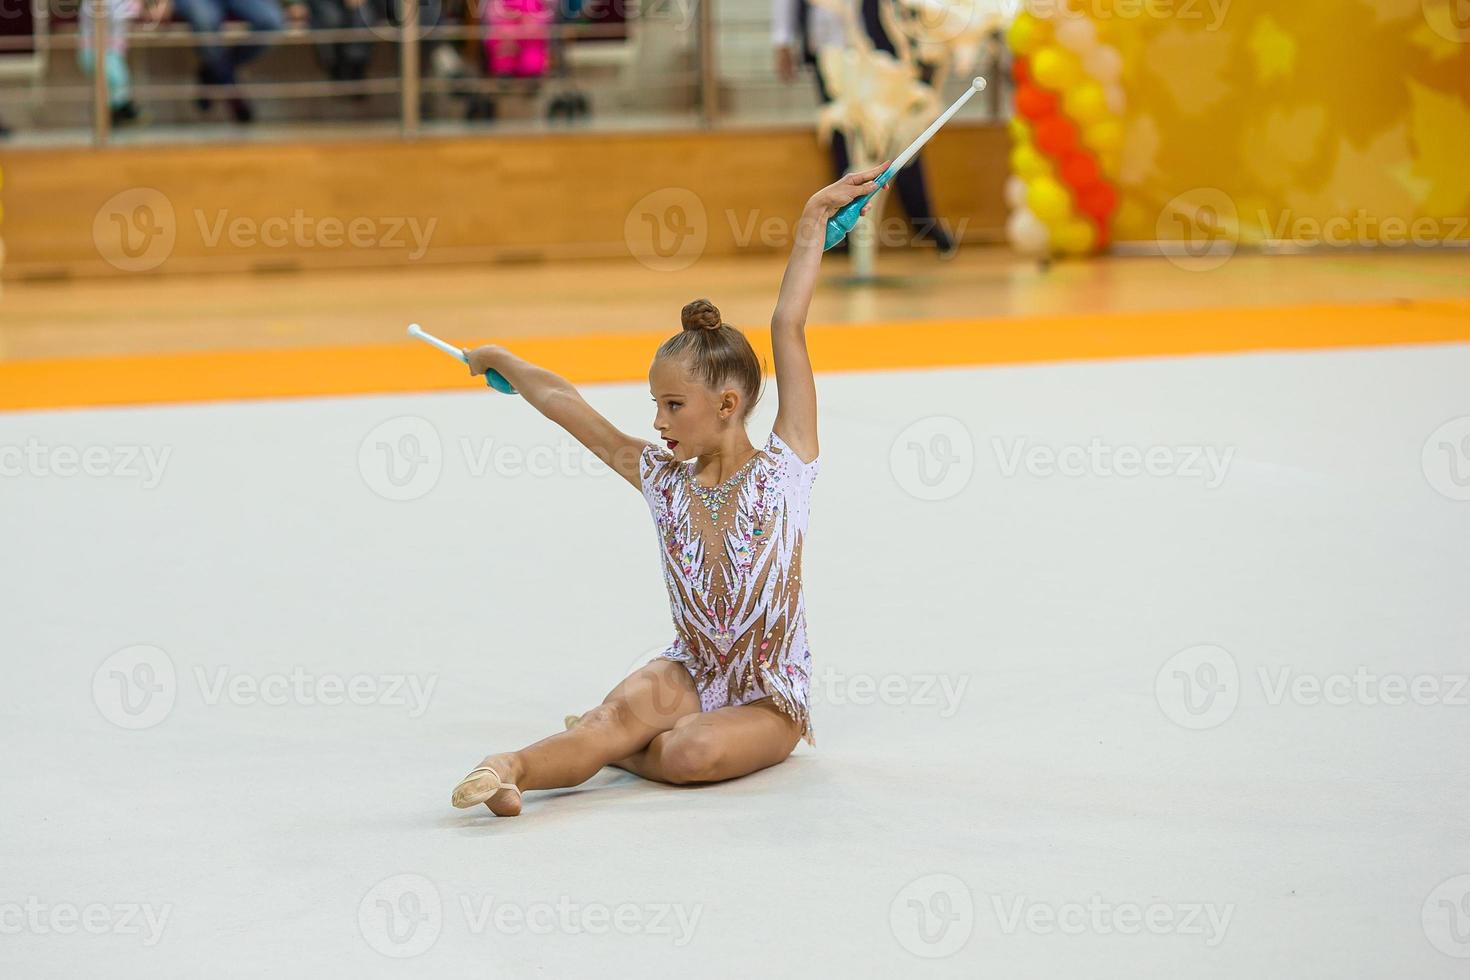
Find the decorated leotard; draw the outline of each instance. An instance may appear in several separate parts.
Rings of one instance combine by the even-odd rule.
[[[680,464],[667,449],[650,443],[639,456],[642,490],[655,521],[676,636],[659,656],[683,663],[692,675],[704,711],[769,698],[801,727],[804,740],[815,746],[809,708],[811,664],[800,575],[811,488],[820,467],[820,456],[805,464],[774,431],[763,448],[721,486],[708,488],[696,484],[692,461]]]

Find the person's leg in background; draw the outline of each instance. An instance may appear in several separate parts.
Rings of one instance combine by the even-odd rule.
[[[834,130],[829,148],[832,160],[834,180],[841,177],[847,173],[850,163],[845,136],[840,130]],[[820,101],[824,106],[830,102],[831,98],[818,67],[814,64],[811,69],[817,86]]]
[[[243,21],[249,26],[252,32],[278,32],[284,30],[285,18],[278,0],[224,0],[225,9],[231,18]],[[229,81],[233,83],[237,69],[260,56],[266,48],[266,44],[252,43],[231,46],[226,57],[229,63]],[[244,123],[252,121],[254,117],[253,109],[248,101],[241,96],[231,97],[230,104],[236,121]]]
[[[834,175],[834,179],[840,178],[848,172],[850,161],[845,134],[839,129],[834,128],[829,146]],[[824,106],[832,100],[826,87],[819,68],[816,64],[811,64],[812,72],[816,82],[820,101]],[[830,250],[839,253],[847,253],[849,249],[849,241],[845,238]]]
[[[187,21],[194,33],[213,33],[218,31],[223,21],[225,12],[222,0],[174,0],[174,9]],[[201,44],[195,49],[200,62],[198,77],[201,85],[214,86],[233,83],[233,69],[230,59],[222,47],[216,44]],[[213,102],[209,93],[198,97],[197,104],[201,111],[208,109]]]
[[[343,0],[307,0],[309,25],[313,31],[323,31],[343,29],[351,23],[348,10]],[[345,44],[338,42],[318,42],[314,47],[318,61],[325,73],[333,80],[344,79]]]
[[[911,231],[915,238],[933,241],[941,256],[950,254],[955,246],[949,235],[933,215],[920,152],[895,177],[893,183],[910,223]],[[861,0],[861,12],[864,25],[873,42],[875,48],[893,54],[895,49],[883,28],[879,15],[878,0]],[[927,84],[930,78],[930,69],[924,68],[923,79]]]
[[[131,97],[130,75],[126,61],[126,33],[128,26],[124,0],[108,0],[108,44],[103,60],[103,69],[107,82],[111,125],[118,126],[139,121],[143,117]],[[92,43],[91,3],[82,3],[80,9],[78,62],[83,72],[89,77],[96,66]]]

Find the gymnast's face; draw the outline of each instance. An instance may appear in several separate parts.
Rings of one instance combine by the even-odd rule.
[[[655,359],[649,373],[650,390],[656,409],[653,425],[677,460],[688,460],[720,448],[732,421],[739,419],[743,399],[738,390],[732,387],[715,391],[690,374],[687,363],[681,358],[665,357]]]

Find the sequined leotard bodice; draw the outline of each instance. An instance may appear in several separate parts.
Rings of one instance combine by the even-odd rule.
[[[773,431],[764,447],[734,475],[718,487],[704,488],[694,478],[693,463],[679,463],[668,450],[650,443],[640,455],[640,476],[643,493],[656,523],[676,637],[660,656],[682,662],[691,672],[705,711],[767,698],[798,723],[808,744],[815,745],[809,707],[811,664],[800,575],[811,488],[820,467],[820,456],[807,464]]]

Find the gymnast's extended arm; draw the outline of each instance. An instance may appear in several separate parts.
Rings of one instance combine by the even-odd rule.
[[[515,387],[524,400],[564,429],[595,455],[636,488],[640,487],[639,458],[642,451],[649,443],[620,431],[590,405],[570,382],[556,373],[531,363],[496,345],[488,345],[466,352],[472,374],[481,375],[489,368],[498,371]]]

